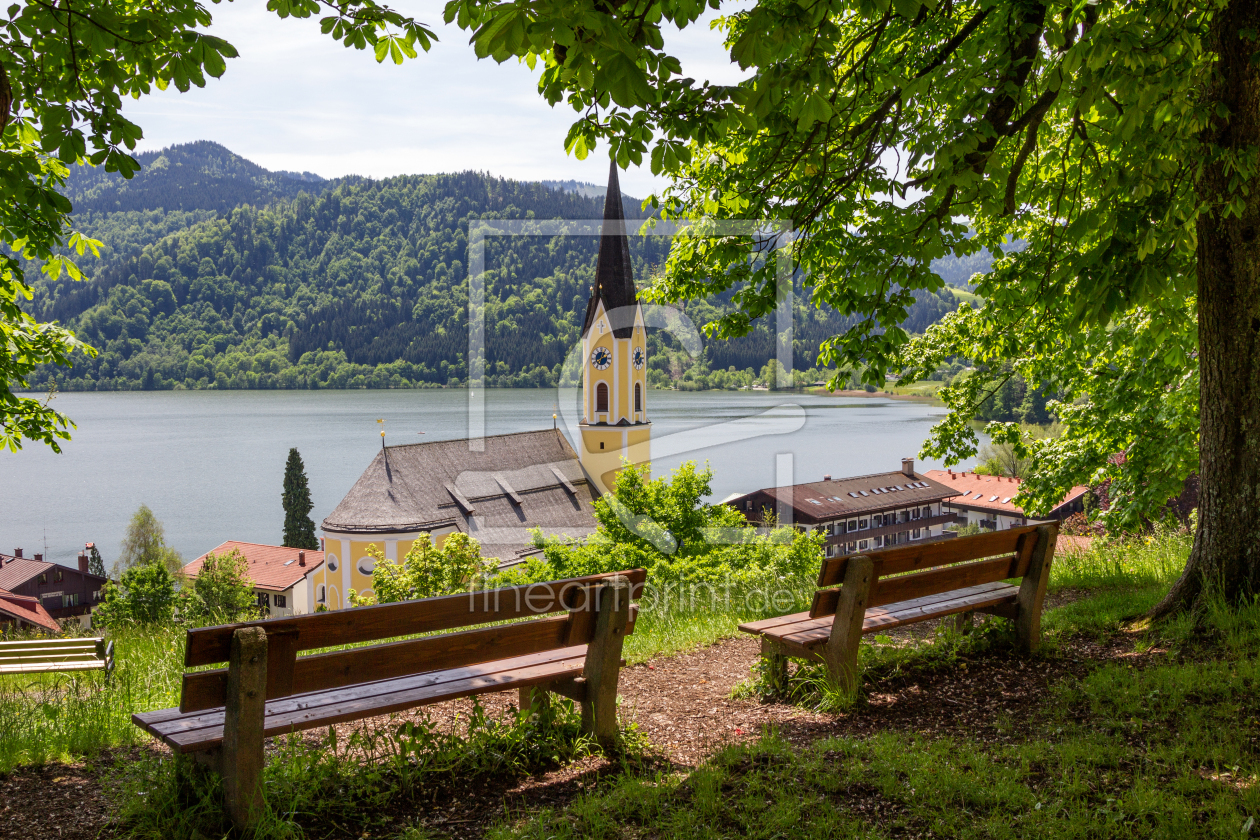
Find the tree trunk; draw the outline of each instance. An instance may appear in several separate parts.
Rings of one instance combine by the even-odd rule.
[[[1256,46],[1244,33],[1260,31],[1260,1],[1234,0],[1216,16],[1211,33],[1217,56],[1216,74],[1205,94],[1208,102],[1222,102],[1230,111],[1227,120],[1216,120],[1207,130],[1206,143],[1217,150],[1198,184],[1198,196],[1206,210],[1198,222],[1197,260],[1200,390],[1200,494],[1197,532],[1186,570],[1153,613],[1156,617],[1193,608],[1207,596],[1219,594],[1232,604],[1260,592],[1260,173],[1253,168],[1233,191],[1223,157],[1247,160],[1248,151],[1260,146],[1260,67],[1250,61]],[[1225,216],[1223,204],[1242,194],[1245,201],[1241,214]]]

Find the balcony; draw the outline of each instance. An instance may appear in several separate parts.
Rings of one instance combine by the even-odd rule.
[[[875,537],[910,531],[916,528],[924,528],[960,522],[955,513],[948,513],[935,516],[910,520],[906,522],[829,536],[826,541],[826,545],[842,545],[862,539],[869,539]]]

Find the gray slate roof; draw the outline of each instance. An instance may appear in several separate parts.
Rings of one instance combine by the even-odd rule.
[[[593,501],[598,497],[567,440],[556,429],[486,437],[482,451],[471,451],[467,439],[389,447],[381,451],[322,525],[325,531],[348,534],[385,534],[432,530],[452,526],[480,541],[483,555],[509,563],[530,549],[528,528],[540,528],[548,535],[586,536],[595,530]]]
[[[727,504],[744,512],[746,501],[753,501],[753,511],[759,511],[762,505],[783,502],[792,506],[797,521],[822,521],[940,501],[959,495],[958,491],[918,473],[910,477],[899,471],[800,484],[787,487],[766,488],[728,500]]]

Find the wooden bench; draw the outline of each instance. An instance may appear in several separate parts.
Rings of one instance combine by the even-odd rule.
[[[177,755],[189,755],[222,775],[228,813],[239,828],[251,826],[261,812],[264,738],[382,715],[467,696],[519,689],[522,708],[533,708],[553,692],[581,702],[583,731],[595,736],[604,749],[613,749],[617,741],[616,698],[623,640],[632,630],[636,611],[631,602],[640,596],[647,572],[639,570],[299,616],[188,630],[185,663],[189,668],[227,662],[229,667],[183,674],[180,707],[135,714],[132,722],[171,747]],[[465,628],[495,622],[510,623],[299,657],[301,651]]]
[[[16,674],[102,670],[109,674],[114,667],[113,643],[100,638],[71,638],[67,639],[45,639],[26,641],[0,641],[0,674]]]
[[[810,611],[743,624],[739,630],[761,636],[764,667],[772,685],[783,686],[788,657],[823,663],[838,688],[849,693],[856,692],[858,650],[862,635],[907,624],[954,615],[968,621],[976,611],[1013,619],[1020,646],[1030,653],[1040,642],[1040,618],[1058,530],[1058,522],[927,543],[898,546],[865,554],[824,559]],[[1022,578],[1018,587],[1003,581]]]

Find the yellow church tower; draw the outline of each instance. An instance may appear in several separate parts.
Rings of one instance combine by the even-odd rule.
[[[633,278],[616,162],[610,168],[595,283],[591,291],[582,332],[584,409],[581,424],[580,463],[601,493],[612,491],[623,457],[635,465],[650,461],[650,423],[646,414],[647,366],[646,329]]]

